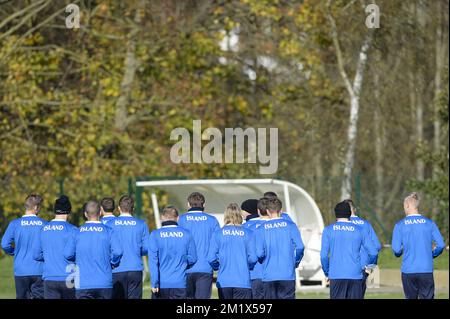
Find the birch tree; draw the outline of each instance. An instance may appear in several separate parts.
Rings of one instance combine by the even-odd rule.
[[[334,47],[340,75],[343,81],[349,97],[350,103],[350,117],[347,132],[347,148],[344,159],[344,163],[343,180],[341,186],[341,199],[351,198],[352,188],[352,176],[355,159],[356,141],[358,130],[358,121],[360,105],[360,99],[361,91],[364,80],[364,75],[367,63],[369,50],[370,51],[373,38],[373,32],[368,29],[361,46],[356,64],[356,69],[352,82],[345,67],[342,49],[341,49],[336,22],[330,10],[331,1],[328,1],[328,19],[330,23],[332,40]]]

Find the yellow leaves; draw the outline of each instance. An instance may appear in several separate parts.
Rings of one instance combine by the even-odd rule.
[[[213,12],[214,15],[219,15],[224,13],[224,8],[222,6],[218,6],[220,7],[215,8]]]
[[[225,17],[224,22],[224,26],[225,30],[230,31],[235,28],[240,26],[240,23],[232,20],[230,17]]]
[[[287,39],[289,40],[284,40],[280,41],[279,47],[281,55],[286,57],[290,57],[295,56],[299,54],[301,49],[299,41],[295,39]]]
[[[96,135],[92,133],[90,133],[86,135],[86,138],[88,142],[92,142],[95,141],[96,137]]]
[[[116,80],[111,77],[107,77],[100,80],[101,87],[102,85],[104,89],[103,90],[105,96],[116,97],[118,97],[120,93],[119,85]]]

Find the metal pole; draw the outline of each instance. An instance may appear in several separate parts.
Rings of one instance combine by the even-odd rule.
[[[161,228],[160,214],[159,211],[157,197],[155,193],[153,193],[151,194],[151,198],[154,214],[156,227],[159,228]]]
[[[291,211],[291,205],[290,201],[288,185],[284,184],[283,187],[284,197],[286,208],[286,213],[292,218],[293,215]],[[297,223],[297,219],[295,217],[295,219]]]
[[[142,188],[137,186],[136,189],[136,214],[138,218],[140,218],[142,214]]]

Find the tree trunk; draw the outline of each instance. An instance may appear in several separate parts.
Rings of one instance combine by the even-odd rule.
[[[124,74],[120,86],[120,95],[116,103],[115,128],[120,132],[125,130],[129,123],[129,119],[127,109],[137,68],[139,63],[136,57],[136,48],[137,36],[139,32],[139,26],[142,20],[145,6],[145,0],[140,0],[135,11],[134,21],[135,25],[129,34],[126,46],[127,49],[124,64]]]
[[[347,135],[347,151],[345,156],[343,181],[341,187],[341,200],[351,197],[352,191],[352,179],[355,156],[357,132],[357,127],[359,115],[360,101],[360,95],[364,77],[364,73],[367,62],[368,52],[371,46],[372,34],[370,31],[366,37],[360,51],[356,72],[352,87],[352,90],[349,90],[350,102],[350,118]]]
[[[424,111],[423,90],[423,84],[422,86],[423,81],[416,72],[416,86],[415,90],[416,96],[416,142],[420,145],[422,145],[424,140],[424,120],[423,115]],[[416,162],[417,178],[419,181],[423,181],[425,177],[424,174],[425,169],[425,165],[423,160],[419,154],[418,154]]]
[[[384,140],[383,136],[384,134],[382,126],[380,107],[379,75],[375,70],[374,79],[374,95],[375,99],[374,110],[374,122],[375,144],[375,161],[376,183],[376,213],[379,217],[379,215],[384,209],[383,205],[384,185],[383,153],[383,148]]]
[[[340,47],[338,32],[336,23],[330,9],[331,7],[331,0],[327,2],[328,11],[327,15],[331,28],[331,34],[337,60],[339,71],[350,98],[350,119],[347,134],[347,150],[344,159],[344,167],[343,178],[341,186],[341,200],[351,197],[352,191],[352,176],[355,159],[356,139],[358,133],[357,128],[359,114],[360,100],[360,95],[364,77],[364,73],[366,68],[368,56],[368,52],[371,47],[373,36],[373,32],[369,29],[360,49],[353,83],[351,83],[345,69],[343,55],[342,51]]]

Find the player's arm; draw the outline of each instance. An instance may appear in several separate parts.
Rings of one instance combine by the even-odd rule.
[[[157,237],[155,231],[150,234],[148,242],[148,264],[150,272],[151,282],[151,287],[155,289],[160,287],[159,286],[160,282],[159,265],[159,250],[157,241]]]
[[[322,239],[320,255],[322,269],[326,277],[328,277],[329,273],[329,254],[330,246],[329,235],[327,229],[325,228],[323,233],[322,235]]]
[[[258,259],[256,255],[255,238],[255,234],[253,231],[249,230],[249,234],[247,240],[246,239],[247,253],[247,262],[250,270],[254,268],[254,267],[258,261]]]
[[[5,253],[11,256],[14,256],[14,253],[15,249],[13,245],[15,239],[14,236],[16,225],[16,221],[12,221],[8,226],[2,238],[1,243],[2,248]]]
[[[41,232],[38,237],[38,241],[35,246],[33,254],[33,259],[37,261],[43,262],[44,260],[43,252],[42,247],[42,232]]]
[[[73,231],[71,235],[68,239],[65,245],[65,247],[63,253],[65,259],[70,262],[75,262],[76,258],[76,245],[77,231]]]
[[[187,267],[188,269],[192,267],[197,261],[197,256],[195,242],[190,234],[188,232],[188,237],[187,235],[188,241],[187,260]]]
[[[403,248],[401,232],[401,223],[400,225],[399,223],[395,225],[393,232],[391,247],[393,252],[396,257],[400,257],[401,256],[403,252]]]
[[[380,241],[379,241],[378,237],[375,232],[374,228],[372,226],[369,222],[366,223],[367,227],[368,233],[369,238],[373,244],[376,249],[378,254],[382,247],[382,246]],[[377,264],[378,260],[378,256],[374,261],[373,264]]]
[[[148,255],[148,250],[147,243],[149,239],[149,232],[146,222],[142,223],[142,229],[141,248],[141,256],[145,256]]]
[[[292,219],[288,213],[284,212],[283,214],[282,212],[282,218],[289,221],[294,223],[295,224],[292,220]]]
[[[432,239],[436,246],[435,247],[433,250],[433,258],[435,258],[439,256],[443,251],[445,247],[445,243],[441,234],[437,226],[433,221],[432,223]]]
[[[219,268],[219,258],[218,256],[219,252],[218,237],[216,232],[214,232],[209,248],[207,258],[208,262],[214,270],[218,270]]]
[[[114,229],[115,228],[109,228],[110,252],[111,250],[111,259],[110,263],[113,268],[117,268],[119,266],[121,259],[123,255],[123,248],[118,235]]]
[[[375,246],[375,244],[370,236],[370,231],[369,229],[365,230],[363,228],[362,237],[362,245],[364,249],[365,249],[368,255],[369,260],[368,261],[369,264],[376,264],[378,256],[379,249]],[[366,266],[368,265],[363,265]]]
[[[368,231],[369,233],[369,237],[372,242],[373,243],[375,248],[379,251],[381,250],[382,246],[380,241],[373,227],[370,223],[367,222]]]
[[[266,245],[265,243],[263,226],[260,227],[256,229],[254,238],[255,238],[256,255],[258,259],[258,260],[261,264],[264,260],[266,256]]]
[[[293,222],[290,226],[291,239],[294,245],[295,249],[295,267],[296,269],[299,265],[304,255],[304,250],[305,248],[302,240],[300,231],[294,223]]]

